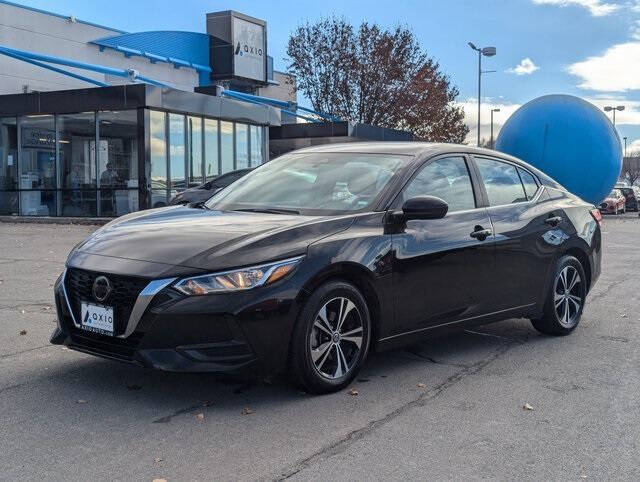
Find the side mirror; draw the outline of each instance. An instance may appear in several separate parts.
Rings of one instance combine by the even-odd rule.
[[[448,204],[443,199],[433,196],[428,196],[416,196],[405,201],[402,207],[402,210],[406,220],[415,219],[441,219],[448,213]]]

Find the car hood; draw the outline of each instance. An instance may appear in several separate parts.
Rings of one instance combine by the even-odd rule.
[[[326,217],[239,212],[224,212],[175,206],[134,213],[115,220],[102,227],[76,247],[69,260],[70,265],[82,267],[82,259],[90,255],[177,266],[195,270],[219,270],[280,259],[303,254],[312,242],[345,229],[353,222],[353,216]]]

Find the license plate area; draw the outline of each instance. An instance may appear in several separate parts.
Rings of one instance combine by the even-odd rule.
[[[91,332],[110,336],[114,336],[114,311],[112,307],[82,301],[81,304],[81,329]]]

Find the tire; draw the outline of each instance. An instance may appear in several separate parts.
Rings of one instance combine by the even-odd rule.
[[[548,290],[542,318],[530,320],[535,329],[544,334],[562,336],[570,334],[579,324],[584,307],[587,289],[585,272],[581,263],[575,257],[567,255],[558,260],[551,284]],[[574,275],[579,276],[574,284]],[[565,288],[568,284],[569,288],[568,295]]]
[[[319,286],[311,295],[301,310],[291,339],[290,360],[290,370],[294,383],[307,392],[317,394],[336,392],[349,385],[360,370],[367,356],[370,344],[371,330],[370,312],[364,298],[357,288],[345,281],[332,281]],[[341,328],[338,324],[342,317]],[[351,335],[346,339],[345,334]]]

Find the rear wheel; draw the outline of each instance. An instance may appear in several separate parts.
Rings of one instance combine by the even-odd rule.
[[[353,285],[340,281],[325,283],[314,291],[302,309],[293,334],[291,345],[290,367],[295,382],[307,392],[320,394],[334,392],[346,387],[358,373],[367,355],[370,342],[371,324],[369,311],[363,296]]]
[[[572,256],[564,256],[558,261],[551,286],[545,302],[544,313],[541,318],[531,320],[533,327],[544,334],[555,335],[569,335],[577,326],[582,316],[587,289],[584,269],[579,260]]]

